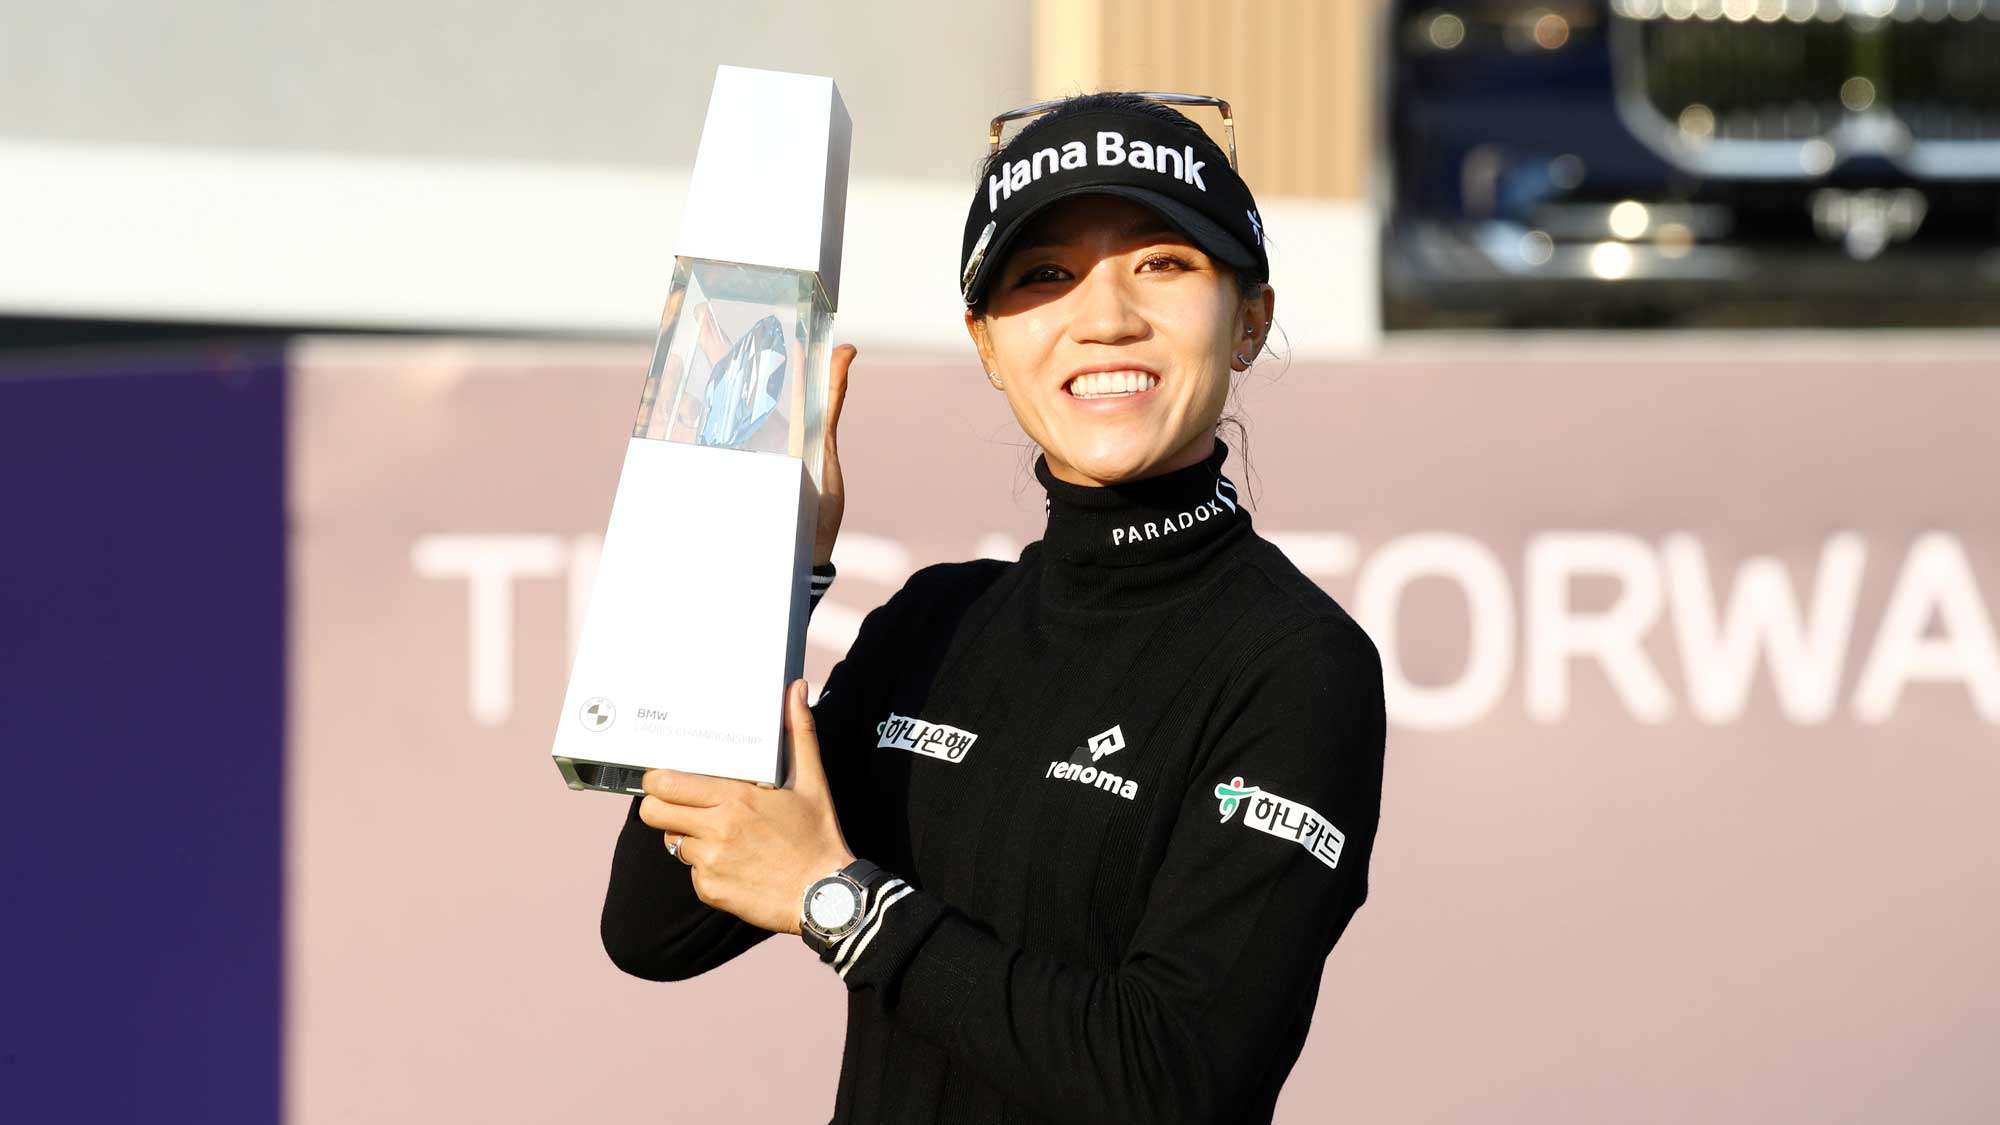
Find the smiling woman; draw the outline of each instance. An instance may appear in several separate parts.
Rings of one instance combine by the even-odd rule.
[[[1104,195],[1080,195],[1053,203],[1005,256],[981,311],[966,312],[968,328],[985,364],[1026,433],[1040,446],[1057,478],[1081,484],[1109,484],[1193,465],[1211,453],[1232,370],[1242,370],[1261,339],[1274,302],[1273,289],[1217,261],[1156,213],[1130,200]]]
[[[1225,152],[1162,98],[1114,92],[1029,108],[1038,117],[988,160],[969,210],[961,252],[965,323],[990,378],[1041,451],[1034,470],[1047,495],[1047,531],[1014,562],[984,559],[925,567],[872,613],[812,707],[796,689],[785,703],[796,768],[790,789],[652,770],[619,835],[601,926],[606,950],[625,971],[654,980],[681,980],[722,964],[775,932],[797,933],[847,988],[848,1016],[834,1121],[1268,1121],[1312,1021],[1324,960],[1365,897],[1379,811],[1385,732],[1381,659],[1366,632],[1259,533],[1222,467],[1231,450],[1215,434],[1232,374],[1248,367],[1265,341],[1275,304],[1255,201]],[[853,349],[836,350],[819,560],[828,559],[843,505],[834,434]],[[833,577],[816,567],[815,599]]]
[[[1100,485],[1146,477],[1199,462],[1211,452],[1233,372],[1247,369],[1268,337],[1275,301],[1254,200],[1225,155],[1196,123],[1168,106],[1135,94],[1084,95],[1053,106],[989,159],[982,171],[985,208],[975,203],[968,218],[962,292],[966,322],[992,383],[1004,391],[1024,431],[1040,446],[1058,480]],[[1065,155],[1043,176],[1043,154]]]

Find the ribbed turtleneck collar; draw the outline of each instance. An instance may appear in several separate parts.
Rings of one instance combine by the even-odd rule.
[[[1047,492],[1047,525],[1043,539],[1042,602],[1058,608],[1084,610],[1132,609],[1171,600],[1206,581],[1215,558],[1249,531],[1250,515],[1238,499],[1236,487],[1221,471],[1230,449],[1219,437],[1211,454],[1201,462],[1151,477],[1105,486],[1082,486],[1054,477],[1044,455],[1036,457],[1035,474]]]

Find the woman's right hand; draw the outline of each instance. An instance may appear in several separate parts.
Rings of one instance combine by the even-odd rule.
[[[849,367],[858,350],[853,344],[842,344],[835,348],[831,356],[828,398],[825,411],[824,448],[813,565],[825,565],[830,561],[844,512],[844,487],[837,449],[837,428],[847,388]]]

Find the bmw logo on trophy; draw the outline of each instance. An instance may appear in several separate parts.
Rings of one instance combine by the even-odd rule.
[[[688,193],[665,311],[620,476],[554,743],[554,759],[571,788],[638,794],[644,769],[666,767],[781,786],[787,781],[782,708],[785,685],[802,674],[833,314],[838,296],[851,124],[836,85],[826,77],[719,66]]]

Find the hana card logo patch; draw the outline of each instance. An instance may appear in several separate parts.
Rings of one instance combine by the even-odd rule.
[[[1213,791],[1219,802],[1220,822],[1227,823],[1241,805],[1245,810],[1242,823],[1273,836],[1294,841],[1330,869],[1335,868],[1344,844],[1344,835],[1325,818],[1308,806],[1246,784],[1240,775],[1225,783],[1217,784]]]

